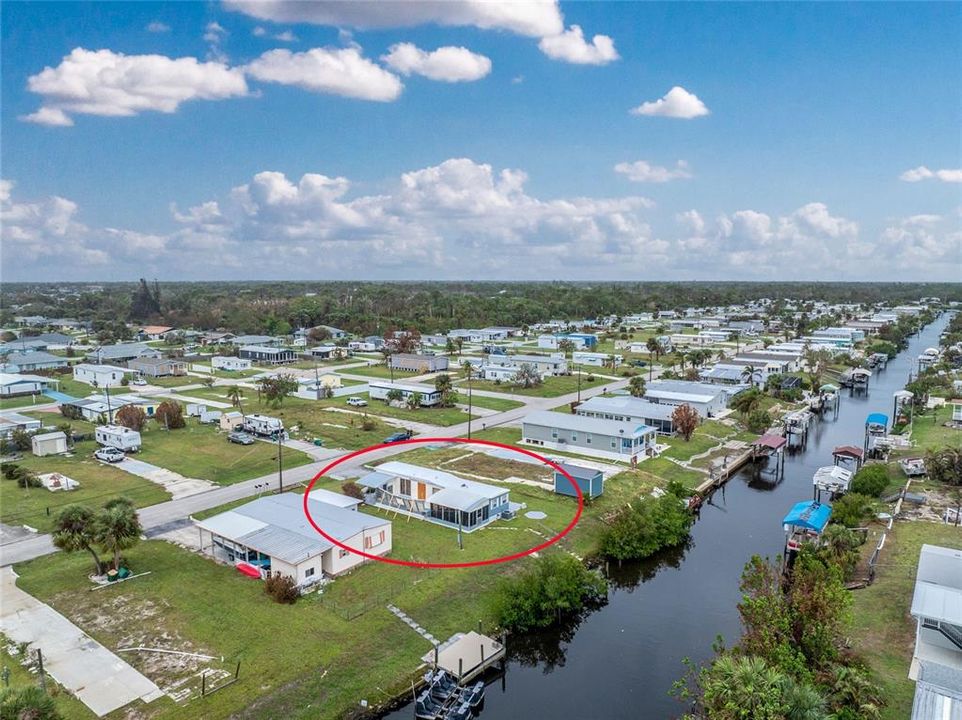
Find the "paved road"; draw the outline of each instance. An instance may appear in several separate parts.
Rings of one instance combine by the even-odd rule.
[[[45,670],[61,685],[77,697],[99,717],[139,699],[149,702],[164,695],[158,686],[108,649],[88,636],[62,615],[16,586],[16,576],[11,567],[0,570],[0,585],[3,601],[0,611],[0,628],[5,636],[17,643],[28,642],[33,652],[42,650]]]
[[[277,473],[272,474],[144,508],[139,511],[141,522],[147,535],[152,536],[181,525],[192,514],[274,489],[278,486]],[[550,409],[576,400],[579,395],[575,392],[551,398],[514,396],[526,405],[470,422],[470,428],[474,432],[489,428],[517,423],[531,411]],[[0,566],[6,566],[56,552],[49,535],[38,535],[0,546]],[[363,465],[378,459],[382,459],[410,450],[410,445],[386,445],[338,466],[334,474],[339,477],[353,477],[361,474]],[[309,480],[331,461],[334,457],[285,471],[283,478],[285,486]],[[605,392],[625,387],[629,380],[623,379],[582,389],[580,398],[585,399]],[[442,428],[432,428],[430,437],[451,438],[466,435],[469,429],[469,422]]]

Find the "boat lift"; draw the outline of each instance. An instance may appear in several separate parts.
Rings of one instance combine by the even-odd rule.
[[[751,443],[751,458],[754,464],[757,459],[775,457],[775,466],[768,473],[780,478],[784,476],[785,454],[785,448],[788,442],[785,437],[771,433],[766,433]],[[756,466],[756,473],[762,474],[761,468]]]
[[[819,541],[822,533],[827,525],[832,513],[832,509],[830,505],[813,500],[796,503],[786,515],[782,521],[786,536],[784,555],[786,568],[790,569],[802,545],[806,542]]]
[[[848,491],[849,485],[853,475],[852,471],[835,465],[819,467],[813,475],[813,484],[814,488],[813,499],[820,503],[822,492],[828,493],[830,500],[834,500]]]
[[[871,413],[866,418],[863,443],[863,454],[867,457],[872,456],[880,439],[884,438],[887,434],[889,420],[888,416],[882,413]]]

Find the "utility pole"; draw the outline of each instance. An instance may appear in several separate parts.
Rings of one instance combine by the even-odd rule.
[[[473,404],[472,390],[473,388],[471,380],[472,366],[468,365],[468,386],[469,390],[468,429],[467,438],[471,440],[471,424]],[[459,545],[460,543],[460,523],[459,525]]]
[[[576,371],[577,377],[577,400],[580,404],[581,400],[581,374],[580,370]]]
[[[279,494],[283,492],[282,465],[282,439],[283,431],[280,429],[277,433],[278,465],[278,478]]]

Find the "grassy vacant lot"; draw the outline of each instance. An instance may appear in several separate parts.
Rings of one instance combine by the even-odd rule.
[[[44,395],[39,394],[37,395],[26,395],[8,398],[0,399],[0,410],[8,410],[28,408],[36,404],[50,403],[52,400]]]
[[[526,388],[518,387],[510,383],[497,384],[493,381],[474,379],[470,381],[471,386],[475,389],[534,397],[553,397],[578,392],[578,373],[568,376],[553,376],[545,378],[541,385],[534,387]],[[581,376],[581,389],[585,390],[614,383],[616,381],[601,378],[584,372]],[[462,393],[466,392],[469,385],[467,379],[456,382],[456,386]],[[587,380],[593,376],[593,380]]]
[[[57,684],[48,674],[46,680],[46,686],[49,694],[54,698],[57,710],[64,720],[92,720],[97,717],[92,711]],[[21,664],[22,657],[12,655],[7,650],[7,639],[0,636],[0,665],[10,670],[9,687],[16,689],[32,686],[39,686],[39,679],[37,674],[33,673]],[[29,652],[31,656],[35,656],[35,651],[32,647]]]
[[[521,407],[524,403],[506,398],[499,398],[474,394],[473,393],[471,401],[473,406],[499,411],[501,412]],[[467,405],[468,399],[466,390],[459,393],[459,402]]]
[[[44,488],[21,489],[11,480],[0,480],[0,521],[13,525],[28,525],[44,532],[49,531],[59,508],[69,504],[78,504],[98,507],[112,497],[126,496],[140,508],[168,500],[171,496],[156,484],[94,460],[91,455],[98,446],[92,441],[77,443],[72,456],[47,456],[42,458],[27,454],[17,463],[38,473],[58,472],[80,483],[80,488],[69,492],[51,492]]]
[[[377,378],[382,379],[389,379],[393,376],[390,369],[382,363],[367,366],[363,366],[344,368],[343,373]],[[421,373],[411,373],[395,370],[393,375],[396,381],[401,382],[416,376]]]
[[[716,421],[711,420],[701,423],[688,442],[680,437],[659,437],[658,442],[670,446],[662,455],[679,460],[687,460],[694,455],[702,453],[736,436],[737,432],[735,429]]]
[[[962,531],[956,527],[920,521],[896,523],[881,557],[877,576],[873,585],[854,592],[852,641],[855,649],[868,663],[881,683],[888,703],[882,714],[883,720],[902,720],[910,716],[915,685],[907,676],[914,648],[916,624],[909,612],[913,595],[915,578],[921,546],[926,543],[962,549]]]
[[[277,451],[274,445],[262,442],[247,446],[230,443],[226,440],[226,433],[218,431],[215,426],[201,424],[194,420],[189,420],[186,428],[168,431],[151,422],[142,434],[143,446],[136,458],[171,470],[187,477],[203,479],[219,484],[226,485],[276,472],[277,466]],[[291,448],[285,448],[283,455],[284,468],[293,468],[313,461],[307,454]]]
[[[944,426],[945,422],[951,419],[952,411],[951,406],[945,406],[929,412],[925,415],[916,416],[913,423],[911,438],[915,446],[910,454],[917,454],[928,449],[936,450],[946,447],[962,447],[962,431]]]

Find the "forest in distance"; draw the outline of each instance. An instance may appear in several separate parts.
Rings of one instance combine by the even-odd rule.
[[[358,334],[379,334],[391,327],[415,327],[424,332],[441,332],[460,327],[519,326],[555,319],[572,321],[632,313],[700,307],[737,305],[764,298],[772,299],[771,314],[794,304],[802,309],[815,302],[869,305],[877,303],[897,304],[938,297],[942,302],[962,301],[962,283],[743,282],[707,281],[675,282],[433,282],[301,281],[163,282],[142,280],[128,283],[89,283],[5,284],[0,292],[0,322],[10,326],[16,316],[37,315],[92,321],[96,328],[110,323],[149,322],[176,327],[206,329],[224,328],[236,333],[288,334],[294,328],[325,324]]]

